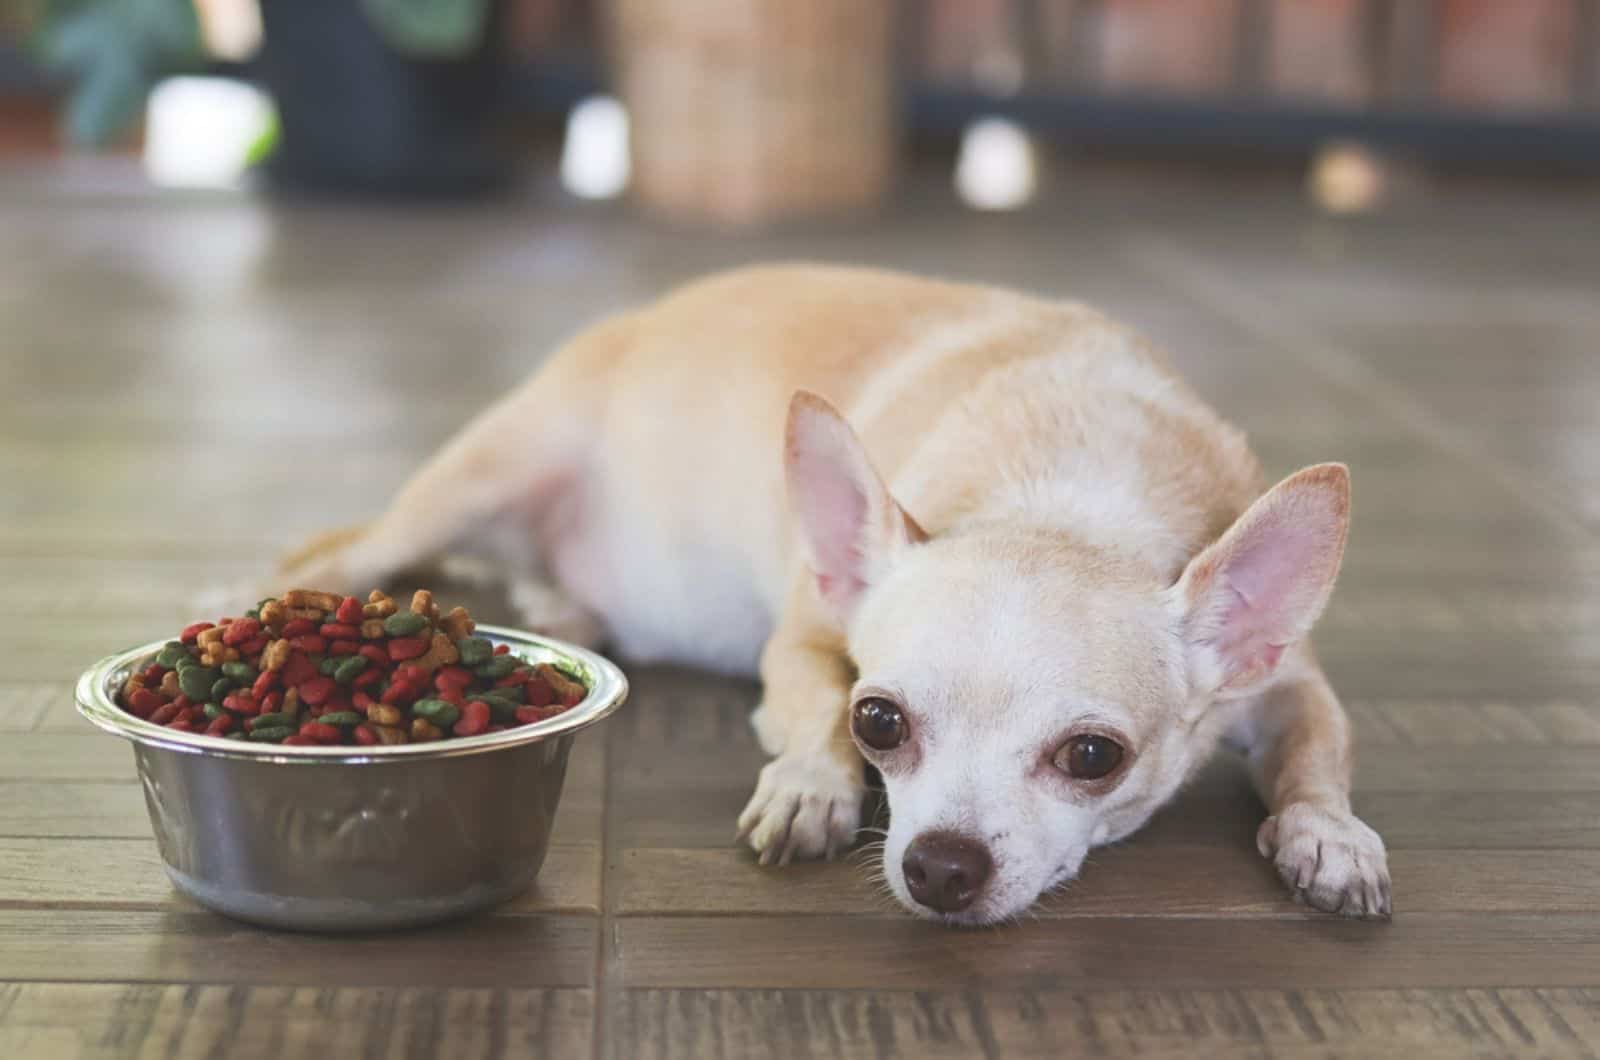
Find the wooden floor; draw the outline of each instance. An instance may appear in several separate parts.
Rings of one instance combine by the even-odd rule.
[[[1600,1050],[1600,257],[1593,200],[1533,189],[1455,191],[1371,222],[1329,223],[1306,215],[1293,187],[1075,176],[1052,206],[1022,217],[946,213],[941,187],[915,188],[883,222],[759,238],[717,239],[643,227],[610,210],[576,210],[541,192],[508,209],[409,213],[268,207],[249,200],[165,200],[92,166],[0,173],[0,1057],[153,1056],[947,1057],[968,1056],[1594,1057]],[[187,588],[244,572],[305,531],[371,514],[421,457],[585,320],[713,267],[782,256],[887,264],[1089,298],[1166,343],[1201,391],[1249,430],[1272,472],[1336,458],[1353,466],[1357,512],[1347,568],[1319,642],[1359,732],[1356,808],[1391,844],[1396,915],[1390,924],[1349,923],[1310,914],[1287,901],[1250,841],[1262,813],[1235,764],[1221,761],[1138,837],[1094,856],[1081,881],[1015,927],[960,933],[912,921],[878,896],[863,862],[762,870],[730,840],[760,761],[744,719],[756,687],[690,673],[633,668],[636,695],[623,713],[581,741],[539,888],[492,916],[427,931],[360,938],[272,935],[218,918],[174,896],[157,860],[128,748],[75,718],[69,682],[100,654],[177,629]]]

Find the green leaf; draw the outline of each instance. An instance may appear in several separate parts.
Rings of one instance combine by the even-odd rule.
[[[152,84],[163,74],[192,66],[202,58],[199,23],[191,0],[65,0],[49,5],[35,41],[44,62],[77,78],[78,83],[66,109],[66,130],[73,143],[89,146],[104,144],[126,128],[138,114]]]
[[[404,54],[427,58],[457,58],[472,53],[482,41],[488,19],[489,0],[364,0],[365,9],[376,27],[392,47]]]

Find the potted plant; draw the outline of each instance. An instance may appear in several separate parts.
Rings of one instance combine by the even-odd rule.
[[[265,85],[278,110],[279,136],[265,168],[277,186],[374,195],[458,195],[493,189],[509,176],[509,159],[498,137],[500,67],[496,33],[504,6],[501,0],[262,0],[263,45],[243,71]],[[206,65],[194,0],[45,0],[39,42],[45,61],[75,77],[76,87],[66,111],[67,135],[78,144],[102,145],[133,123],[153,82],[168,74]]]

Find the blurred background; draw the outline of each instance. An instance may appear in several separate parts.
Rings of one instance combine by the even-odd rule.
[[[1084,0],[694,0],[0,0],[0,158],[22,158],[93,148],[137,156],[148,179],[163,186],[230,187],[241,183],[368,196],[474,197],[554,173],[572,196],[599,200],[629,193],[651,213],[732,226],[882,207],[908,169],[936,157],[965,206],[997,210],[1027,206],[1063,159],[1110,152],[1308,166],[1314,202],[1334,212],[1373,208],[1390,188],[1383,162],[1502,168],[1588,167],[1600,160],[1600,3],[1580,0]]]

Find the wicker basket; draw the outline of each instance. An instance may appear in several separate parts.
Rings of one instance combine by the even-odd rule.
[[[892,0],[610,0],[618,88],[630,115],[634,196],[646,208],[674,219],[740,225],[852,212],[879,204],[891,182],[896,144],[891,43]]]

